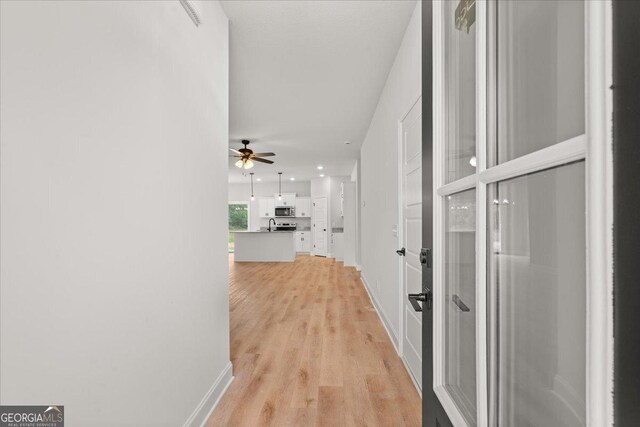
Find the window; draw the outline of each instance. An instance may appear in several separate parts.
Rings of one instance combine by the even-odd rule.
[[[229,229],[228,242],[228,247],[229,253],[234,253],[234,240],[235,234],[232,232],[239,231],[249,231],[249,202],[231,202],[228,206]]]

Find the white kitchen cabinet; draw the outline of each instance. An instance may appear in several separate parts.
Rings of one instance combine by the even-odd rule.
[[[275,206],[278,207],[295,207],[296,201],[296,193],[282,193],[282,198],[281,200],[278,194],[274,194],[274,198]]]
[[[275,202],[273,198],[265,197],[259,199],[259,216],[262,218],[271,218],[275,217]]]
[[[311,246],[310,242],[311,240],[311,231],[296,231],[294,234],[296,252],[310,252]]]
[[[311,217],[311,198],[307,197],[297,197],[295,203],[295,211],[296,217]]]

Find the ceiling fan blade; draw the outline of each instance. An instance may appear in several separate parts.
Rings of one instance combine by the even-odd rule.
[[[240,155],[241,155],[244,154],[239,151],[231,148],[229,150],[234,153]]]
[[[250,159],[253,161],[255,161],[269,164],[273,164],[274,162],[270,160],[264,159],[258,157],[254,157]]]
[[[253,153],[253,156],[260,157],[266,157],[275,156],[275,153],[269,152],[265,153]]]

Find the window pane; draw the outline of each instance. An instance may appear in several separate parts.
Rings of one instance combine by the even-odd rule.
[[[249,214],[249,208],[248,203],[233,203],[228,205],[229,232],[228,239],[228,247],[229,253],[233,253],[235,244],[235,235],[232,231],[244,231],[248,230]]]
[[[584,162],[578,162],[498,183],[489,187],[488,251],[489,255],[489,297],[492,302],[491,313],[496,325],[491,334],[495,358],[491,374],[494,380],[497,406],[493,408],[500,426],[585,426],[586,311],[585,180]]]
[[[467,11],[462,6],[472,2],[462,1],[448,1],[444,3],[445,35],[445,71],[447,116],[446,141],[445,153],[446,161],[445,181],[448,183],[475,173],[476,155],[476,86],[475,82],[476,40],[475,7]],[[462,17],[466,17],[469,27],[464,25],[456,27],[456,17],[460,25]]]
[[[561,1],[538,0],[534,1],[510,1],[498,2],[498,142],[497,153],[488,153],[491,165],[513,159],[585,133],[585,94],[584,1],[567,0]]]
[[[445,264],[445,299],[446,356],[445,360],[446,378],[446,387],[469,424],[476,425],[476,396],[475,311],[476,307],[475,290],[475,261],[476,209],[475,190],[470,190],[447,197],[446,209]]]

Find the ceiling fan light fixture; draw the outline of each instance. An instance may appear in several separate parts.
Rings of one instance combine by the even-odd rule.
[[[263,157],[268,157],[275,156],[275,153],[269,152],[259,153],[255,153],[247,147],[250,142],[249,140],[242,140],[242,144],[244,144],[244,148],[237,149],[230,148],[230,152],[234,153],[234,157],[238,157],[240,159],[234,164],[239,168],[249,169],[253,167],[256,161],[261,163],[270,164],[275,163],[271,160],[266,159]]]

